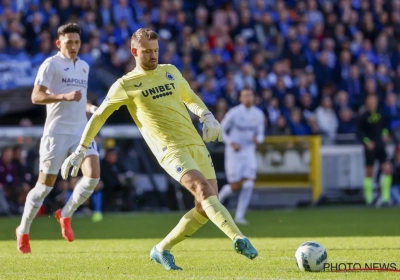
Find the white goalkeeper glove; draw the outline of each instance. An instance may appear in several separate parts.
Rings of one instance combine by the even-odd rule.
[[[219,143],[223,141],[223,136],[222,129],[220,124],[215,118],[211,112],[204,112],[200,118],[200,122],[203,123],[202,132],[203,130],[203,140],[206,142],[210,142],[215,141],[218,139]]]
[[[65,160],[61,168],[61,175],[64,180],[68,179],[68,174],[71,167],[73,167],[71,174],[72,177],[76,177],[77,175],[83,160],[85,157],[87,150],[88,149],[82,146],[78,146],[78,148],[67,158]]]

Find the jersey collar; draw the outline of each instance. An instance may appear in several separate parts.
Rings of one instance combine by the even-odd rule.
[[[254,107],[252,106],[249,108],[246,107],[242,104],[238,105],[242,107],[240,108],[244,108],[243,109],[248,111],[252,109]]]
[[[57,52],[57,56],[58,56],[66,60],[71,61],[73,60],[71,59],[70,59],[65,56],[59,51]],[[76,59],[77,57],[76,61],[78,61],[80,59],[77,55]]]
[[[135,67],[133,71],[135,72],[142,73],[154,73],[158,72],[159,68],[160,70],[159,64],[156,66],[158,67],[153,70],[139,70],[136,68]]]

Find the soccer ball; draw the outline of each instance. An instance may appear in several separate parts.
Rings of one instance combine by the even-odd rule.
[[[300,270],[305,271],[314,272],[318,272],[324,270],[324,264],[327,263],[327,253],[325,249],[322,245],[317,242],[313,241],[307,241],[300,245],[297,250],[295,254],[296,263]]]

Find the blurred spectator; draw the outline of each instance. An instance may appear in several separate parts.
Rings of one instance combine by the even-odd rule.
[[[357,65],[353,65],[350,69],[350,73],[348,78],[347,79],[343,79],[341,83],[341,88],[347,92],[348,92],[349,96],[350,103],[353,108],[357,108],[362,104],[363,100],[362,81],[360,77],[359,69]]]
[[[397,97],[397,95],[393,93],[389,93],[391,94],[387,94],[384,104],[384,108],[383,112],[384,112],[389,122],[390,127],[391,126],[397,122],[400,121],[400,108],[398,104]]]
[[[277,118],[277,119],[275,123],[271,125],[271,127],[270,131],[272,135],[283,136],[288,136],[292,134],[291,130],[287,122],[286,118],[281,115]]]
[[[313,100],[310,94],[306,92],[307,93],[302,94],[300,98],[300,108],[302,109],[304,118],[307,119],[313,116],[315,112],[314,111]]]
[[[130,173],[126,171],[124,167],[119,163],[118,158],[118,152],[114,149],[110,149],[106,151],[104,158],[101,162],[101,179],[104,185],[103,194],[104,208],[110,210],[115,210],[123,205],[124,201],[130,197],[131,186],[129,185],[128,181],[131,177]]]
[[[352,134],[356,133],[356,120],[355,120],[353,111],[349,108],[348,107],[344,107],[339,109],[338,131],[338,134]]]
[[[290,94],[287,94],[284,98],[283,105],[281,111],[282,115],[287,119],[289,119],[292,111],[295,107],[295,100],[294,95]]]
[[[324,97],[322,100],[321,104],[316,110],[316,116],[318,124],[322,132],[330,138],[332,139],[336,136],[337,132],[338,124],[338,120],[335,111],[334,112],[332,101],[330,97]]]
[[[4,147],[1,152],[0,165],[0,207],[2,210],[3,214],[10,214],[11,212],[18,213],[17,201],[18,197],[18,185],[19,181],[18,178],[17,170],[13,162],[13,151],[12,147]]]
[[[277,121],[281,115],[281,112],[279,107],[279,103],[278,99],[274,97],[275,98],[272,98],[266,108],[266,110],[265,112],[268,117],[269,121],[271,125],[275,125]]]
[[[289,121],[292,133],[297,136],[304,136],[310,134],[310,131],[306,124],[303,122],[302,117],[301,110],[298,108],[293,108],[290,112],[290,119]]]
[[[306,119],[306,123],[309,128],[310,131],[309,134],[314,135],[320,135],[325,133],[321,130],[321,129],[319,125],[317,120],[316,115],[311,115]]]
[[[334,104],[334,108],[336,112],[337,113],[343,109],[347,108],[351,108],[351,103],[350,105],[349,97],[346,91],[342,90],[341,90],[336,94]]]

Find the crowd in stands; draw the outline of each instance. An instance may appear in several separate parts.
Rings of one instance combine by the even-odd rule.
[[[42,61],[56,52],[54,43],[59,25],[68,22],[78,22],[82,28],[82,44],[80,58],[88,62],[90,66],[104,67],[119,76],[133,69],[136,63],[130,53],[130,36],[139,27],[151,27],[161,35],[159,63],[171,63],[177,66],[195,91],[221,120],[228,109],[237,104],[239,91],[246,87],[252,88],[257,96],[257,104],[267,115],[267,133],[278,135],[295,135],[322,134],[328,137],[355,132],[357,115],[363,107],[364,96],[371,93],[379,94],[382,109],[394,125],[400,118],[397,94],[400,89],[400,45],[398,41],[400,29],[400,0],[298,0],[212,0],[206,1],[162,0],[42,0],[1,0],[0,13],[0,59],[5,62],[14,61],[17,66],[5,63],[0,69],[0,85],[4,88],[19,86],[18,82],[32,83],[38,67]],[[95,95],[100,103],[107,89],[96,90]]]

